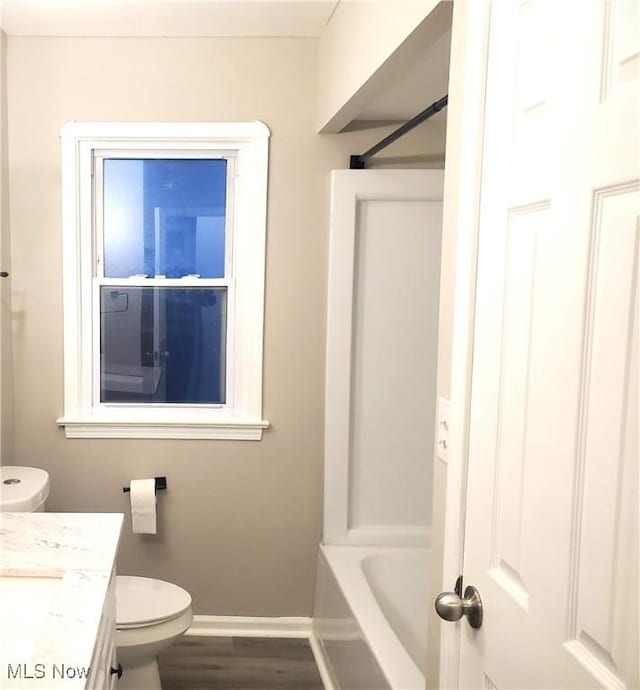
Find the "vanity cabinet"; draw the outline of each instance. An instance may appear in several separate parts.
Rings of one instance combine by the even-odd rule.
[[[87,690],[111,690],[117,687],[118,675],[118,666],[115,643],[116,617],[115,587],[116,579],[115,570],[111,575],[102,613],[100,624],[96,638],[96,642],[91,663],[91,670],[87,684]]]
[[[115,640],[116,624],[116,561],[123,515],[107,513],[14,513],[4,512],[0,534],[0,595],[0,622],[12,633],[3,637],[0,652],[0,687],[4,690],[115,690],[118,686]],[[19,606],[15,601],[19,594]]]

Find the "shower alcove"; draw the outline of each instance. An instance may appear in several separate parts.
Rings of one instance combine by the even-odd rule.
[[[313,630],[335,688],[423,690],[426,651],[431,505],[434,441],[443,170],[346,170],[333,172],[328,292],[324,523],[323,540],[319,557]]]

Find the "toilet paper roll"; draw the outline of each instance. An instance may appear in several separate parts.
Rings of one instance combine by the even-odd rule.
[[[130,493],[132,524],[133,533],[142,534],[156,534],[156,504],[155,481],[154,477],[147,479],[139,479],[131,480],[130,485]]]

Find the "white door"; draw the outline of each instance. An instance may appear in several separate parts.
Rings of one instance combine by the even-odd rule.
[[[503,0],[492,2],[481,195],[463,581],[478,588],[484,605],[484,624],[476,631],[463,621],[460,657],[460,688],[640,688],[638,625],[638,282],[640,187],[639,108],[640,30],[637,2]]]

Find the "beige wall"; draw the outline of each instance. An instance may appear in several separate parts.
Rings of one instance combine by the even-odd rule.
[[[8,84],[14,320],[16,462],[44,466],[53,477],[49,506],[53,511],[127,511],[127,502],[121,488],[132,478],[166,474],[170,490],[159,497],[159,536],[132,536],[127,516],[119,561],[120,572],[166,578],[186,587],[193,594],[196,614],[311,615],[317,547],[321,532],[325,298],[329,169],[347,166],[349,153],[360,153],[389,129],[323,137],[315,135],[317,42],[310,39],[80,39],[10,37],[8,44]],[[95,440],[67,440],[54,421],[62,412],[62,316],[59,135],[61,125],[70,120],[262,120],[271,128],[265,331],[264,415],[273,425],[260,442]],[[397,151],[442,152],[442,129],[425,127]]]
[[[0,464],[11,464],[13,460],[13,406],[11,320],[11,277],[0,279]],[[9,197],[7,126],[6,68],[7,62],[7,40],[5,34],[0,29],[0,270],[10,272]]]

